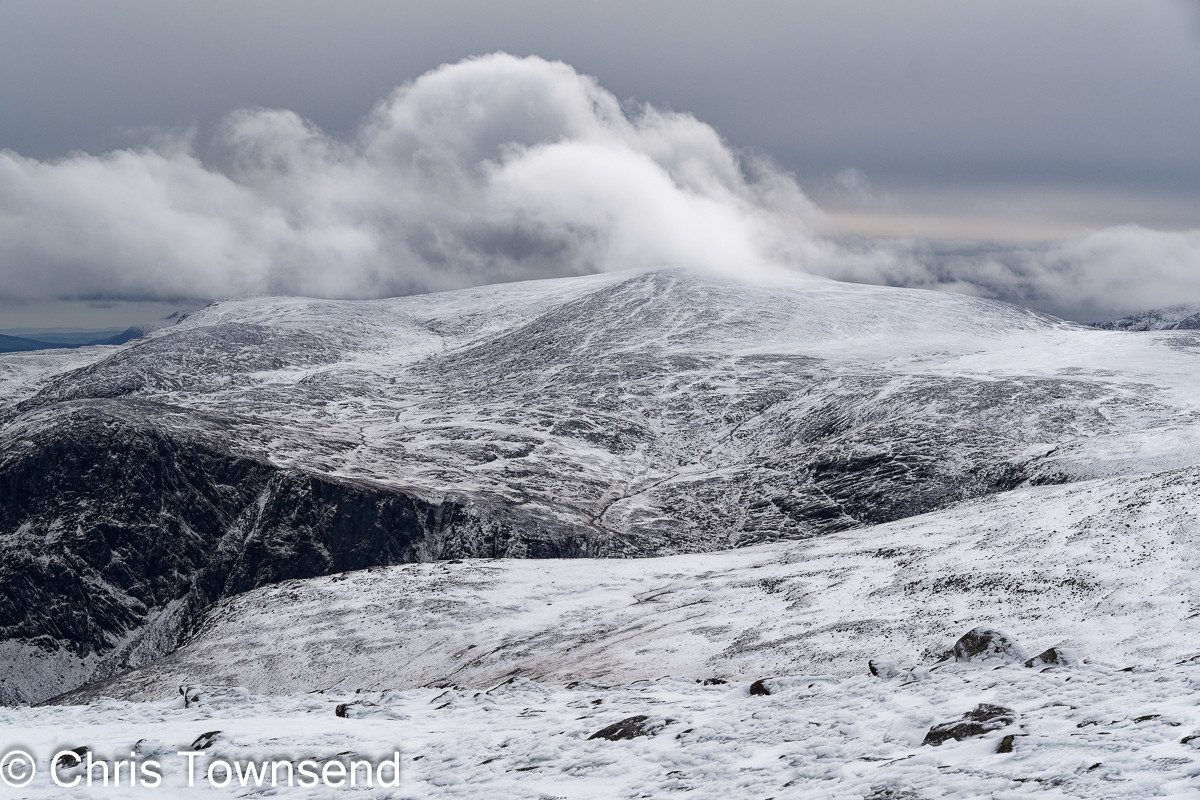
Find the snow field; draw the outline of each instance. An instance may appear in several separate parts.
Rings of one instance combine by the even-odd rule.
[[[751,695],[745,682],[709,686],[670,678],[610,688],[581,685],[553,688],[518,678],[491,690],[437,689],[358,693],[338,691],[286,696],[243,696],[198,686],[199,701],[184,709],[181,697],[143,703],[101,701],[88,707],[0,708],[4,752],[19,745],[44,761],[58,749],[86,746],[99,758],[155,758],[163,764],[164,785],[140,792],[176,797],[241,796],[423,798],[631,798],[645,797],[758,798],[1196,797],[1200,768],[1200,734],[1200,664],[1190,662],[1169,667],[1122,669],[1096,664],[1040,669],[1011,665],[942,664],[918,679],[791,677],[765,680],[770,696]],[[209,760],[384,759],[401,752],[401,788],[213,788],[202,777]],[[976,738],[934,746],[921,744],[931,725],[952,720],[985,701],[1015,710],[1017,723]],[[626,740],[588,738],[610,724],[641,714],[658,732]],[[175,755],[214,730],[213,743],[197,760],[198,786],[187,788],[186,760]],[[51,783],[43,771],[20,797],[62,797],[64,791]],[[73,788],[71,796],[110,797],[113,788]],[[1011,733],[1011,753],[996,752]]]

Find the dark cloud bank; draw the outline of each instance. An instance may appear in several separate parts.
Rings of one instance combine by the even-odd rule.
[[[781,266],[847,280],[950,290],[1001,298],[1079,318],[1097,318],[1200,297],[1200,230],[1170,233],[1131,226],[1103,229],[1077,239],[1027,246],[881,241],[832,242],[812,233],[822,214],[790,176],[766,161],[737,153],[709,126],[689,115],[644,107],[625,109],[612,94],[563,63],[497,54],[442,67],[393,92],[348,139],[329,136],[288,110],[243,110],[227,117],[214,140],[166,139],[143,148],[43,161],[0,151],[0,302],[85,298],[129,299],[206,298],[264,293],[341,297],[377,297],[508,280],[665,265],[733,273]]]

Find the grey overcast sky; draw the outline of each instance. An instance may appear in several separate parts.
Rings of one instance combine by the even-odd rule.
[[[1028,243],[1088,236],[1088,232],[1125,224],[1186,237],[1165,246],[1177,259],[1172,276],[1189,263],[1200,213],[1200,6],[1192,0],[941,0],[665,1],[553,2],[210,0],[205,2],[0,0],[0,147],[20,162],[0,178],[0,230],[7,210],[12,231],[34,219],[79,224],[80,174],[116,168],[103,158],[55,171],[66,157],[148,147],[171,158],[183,147],[211,170],[264,197],[263,183],[230,173],[222,132],[237,109],[288,109],[330,142],[364,141],[364,120],[397,88],[442,65],[498,51],[563,61],[610,92],[630,115],[644,102],[664,111],[686,112],[714,129],[740,159],[766,155],[819,208],[806,221],[814,235],[1015,242],[1022,253],[1000,259],[1016,272],[1037,269]],[[77,256],[63,256],[49,227],[0,252],[0,277],[29,281],[13,264],[61,265],[67,279],[88,271]],[[1122,311],[1121,304],[1100,295],[1074,307],[1045,287],[1021,293],[966,277],[975,290],[1074,315]],[[204,284],[163,280],[154,286],[134,280],[113,293],[83,281],[77,296],[143,299],[204,296]],[[953,287],[962,276],[933,279],[862,261],[824,272],[882,282]],[[353,295],[457,285],[405,277],[372,290],[359,285],[343,293]],[[339,288],[274,280],[244,288],[340,294]],[[1190,282],[1136,300],[1195,300]],[[52,299],[53,291],[8,289],[8,302]],[[113,172],[88,188],[102,194],[127,173]],[[218,297],[239,287],[217,280],[209,293]],[[928,257],[935,250],[908,247],[902,258]],[[499,272],[499,279],[537,275],[517,269]],[[52,197],[55,187],[71,196],[70,209]]]

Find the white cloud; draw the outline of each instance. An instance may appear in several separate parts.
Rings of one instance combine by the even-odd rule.
[[[940,242],[928,240],[865,240],[832,249],[810,264],[811,271],[842,280],[953,291],[1001,299],[1076,319],[1098,321],[1145,309],[1200,300],[1200,230],[1165,232],[1132,225],[1105,228],[1078,237],[1033,244],[1006,244],[964,241]]]
[[[811,232],[822,216],[789,175],[760,160],[739,155],[709,126],[689,115],[642,107],[630,113],[606,89],[562,63],[496,54],[441,67],[400,88],[378,105],[351,138],[339,141],[287,110],[243,110],[228,116],[200,158],[188,140],[161,141],[141,149],[42,161],[0,151],[0,301],[94,298],[120,299],[201,298],[267,293],[344,297],[383,296],[515,279],[663,265],[740,273],[778,264],[846,280],[933,288],[998,297],[1076,316],[1101,316],[1200,297],[1200,232],[1167,233],[1122,226],[1051,244],[983,247],[899,240],[836,244]],[[836,176],[843,191],[870,193],[866,175],[852,168]]]
[[[630,117],[611,94],[564,64],[497,54],[442,67],[399,89],[376,108],[350,142],[338,142],[287,110],[242,110],[226,118],[205,164],[186,147],[166,146],[41,162],[10,152],[0,153],[0,260],[6,279],[0,292],[7,299],[58,297],[210,297],[265,292],[347,297],[377,296],[520,278],[669,264],[706,269],[746,268],[802,251],[814,209],[790,178],[758,163],[743,163],[711,128],[688,115],[643,108]]]

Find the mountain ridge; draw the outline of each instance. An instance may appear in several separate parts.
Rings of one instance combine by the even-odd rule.
[[[1182,330],[1193,330],[1200,329],[1200,304],[1193,303],[1157,308],[1136,313],[1116,320],[1094,323],[1094,327],[1106,330],[1118,330],[1138,332],[1147,331]]]

